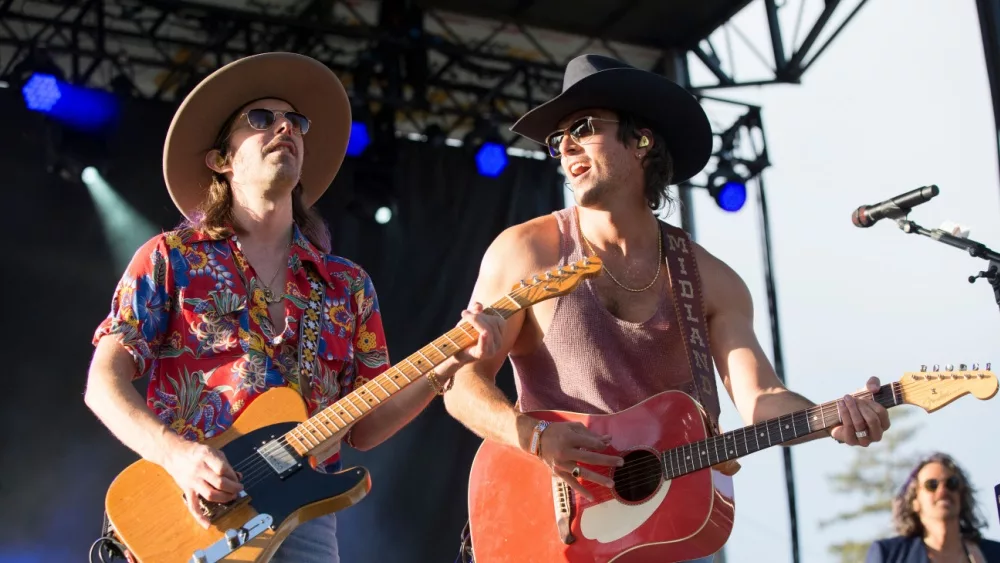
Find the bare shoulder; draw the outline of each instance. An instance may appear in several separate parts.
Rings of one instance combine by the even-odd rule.
[[[737,312],[752,316],[753,308],[751,295],[743,279],[727,264],[700,245],[692,241],[693,250],[702,282],[708,316],[726,312]]]
[[[481,298],[499,297],[513,285],[523,279],[557,265],[559,260],[559,228],[553,215],[546,215],[509,227],[496,237],[487,250],[482,260],[476,294]]]

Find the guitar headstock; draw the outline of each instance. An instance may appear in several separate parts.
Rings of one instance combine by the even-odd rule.
[[[903,402],[921,407],[929,413],[939,409],[965,395],[970,394],[981,400],[991,399],[998,393],[998,381],[996,375],[989,370],[991,366],[988,362],[985,369],[980,369],[978,364],[974,364],[970,370],[965,364],[959,365],[958,371],[948,364],[943,371],[936,364],[930,371],[923,365],[920,372],[906,372],[900,382],[900,389]]]
[[[602,268],[602,261],[597,257],[586,257],[581,260],[563,267],[552,269],[515,284],[512,289],[512,295],[516,294],[515,299],[523,305],[531,305],[555,297],[567,294],[574,290],[584,279],[600,275]],[[525,300],[529,303],[521,303]]]

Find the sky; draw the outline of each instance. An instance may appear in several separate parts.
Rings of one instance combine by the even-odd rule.
[[[988,283],[969,284],[966,278],[984,268],[987,262],[925,237],[904,233],[890,220],[862,230],[851,225],[851,211],[928,184],[938,184],[941,195],[915,209],[909,218],[930,229],[950,220],[971,228],[970,237],[1000,251],[1000,178],[995,131],[975,0],[874,0],[868,3],[805,75],[801,84],[718,91],[714,94],[761,105],[772,166],[765,173],[782,343],[788,387],[818,402],[830,401],[862,387],[870,375],[891,382],[925,364],[992,363],[1000,369],[1000,312]],[[921,453],[939,450],[953,455],[969,473],[989,528],[984,536],[1000,541],[1000,521],[991,491],[1000,481],[1000,397],[986,402],[967,396],[932,414],[920,410],[908,419],[921,427],[909,450]],[[737,518],[726,552],[727,562],[792,562],[781,450],[772,449],[747,457],[735,478]],[[868,539],[888,522],[867,520],[821,529],[818,521],[855,506],[861,499],[834,494],[827,476],[850,463],[857,450],[825,439],[793,447],[802,562],[835,561],[827,546],[846,539]],[[755,329],[765,350],[772,350],[761,256],[758,210],[752,188],[747,205],[737,214],[721,211],[703,189],[694,193],[695,240],[733,267],[749,285],[755,302]],[[756,2],[736,17],[736,25],[758,45],[766,46],[762,2]],[[725,401],[721,421],[726,430],[743,426],[730,402]],[[692,63],[692,82],[707,82],[705,70]],[[738,60],[752,62],[752,55],[734,43]],[[814,17],[822,3],[806,1]],[[787,24],[796,12],[786,8],[783,19]]]

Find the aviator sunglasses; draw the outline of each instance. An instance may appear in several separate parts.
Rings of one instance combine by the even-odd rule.
[[[245,117],[250,127],[256,130],[266,130],[270,128],[278,117],[284,116],[291,124],[293,131],[301,135],[305,135],[309,131],[310,120],[300,113],[292,111],[278,111],[262,108],[254,108],[240,115],[238,119]]]
[[[951,492],[958,492],[961,482],[957,476],[950,476],[943,483],[947,490]],[[925,480],[922,486],[929,492],[934,493],[942,483],[940,480],[933,478]]]
[[[582,140],[595,134],[594,121],[598,121],[618,123],[618,120],[600,118],[588,116],[582,117],[572,122],[569,127],[564,129],[555,131],[546,137],[545,142],[550,156],[557,159],[561,154],[560,147],[566,134],[569,134],[574,141],[578,143]]]

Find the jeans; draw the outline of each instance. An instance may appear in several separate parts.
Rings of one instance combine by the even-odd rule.
[[[340,563],[336,531],[336,514],[330,514],[306,522],[295,529],[282,543],[269,563]]]

